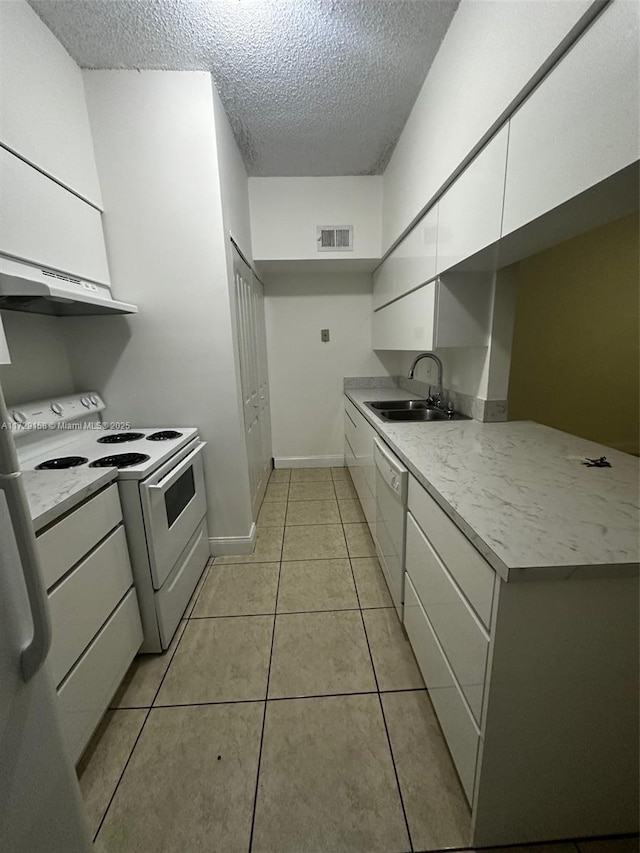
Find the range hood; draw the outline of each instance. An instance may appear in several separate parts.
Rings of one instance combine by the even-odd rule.
[[[0,309],[14,310],[56,316],[68,316],[120,314],[134,314],[139,312],[136,305],[114,300],[108,286],[86,281],[69,275],[18,260],[0,256]]]

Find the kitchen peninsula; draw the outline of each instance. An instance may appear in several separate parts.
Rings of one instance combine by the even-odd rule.
[[[471,421],[389,424],[377,418],[363,403],[415,397],[400,389],[347,387],[344,393],[365,420],[409,469],[404,624],[472,809],[472,846],[509,844],[636,831],[638,815],[638,487],[637,458],[531,422],[484,423]],[[612,467],[589,467],[583,462],[605,456]],[[355,464],[371,464],[362,456]]]

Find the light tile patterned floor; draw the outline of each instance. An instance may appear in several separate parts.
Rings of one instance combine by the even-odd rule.
[[[415,660],[395,613],[347,470],[339,468],[274,470],[258,520],[258,538],[253,555],[219,558],[207,565],[169,650],[163,656],[142,656],[135,661],[78,769],[96,849],[103,853],[201,853],[220,850],[231,853],[404,853],[466,847],[469,836],[469,811]],[[523,853],[638,853],[637,837],[508,848]]]

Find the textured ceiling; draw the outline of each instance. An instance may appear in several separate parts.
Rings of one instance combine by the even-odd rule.
[[[251,176],[343,175],[379,174],[383,171],[458,4],[458,0],[29,0],[30,4],[82,68],[210,70]]]

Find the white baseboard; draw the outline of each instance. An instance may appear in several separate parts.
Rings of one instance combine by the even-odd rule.
[[[339,455],[325,456],[297,457],[274,457],[274,468],[304,468],[327,467],[343,467],[345,463],[344,454]]]
[[[211,556],[230,556],[242,554],[250,554],[253,550],[255,544],[256,534],[256,526],[253,522],[249,536],[241,537],[209,537],[209,547]]]

